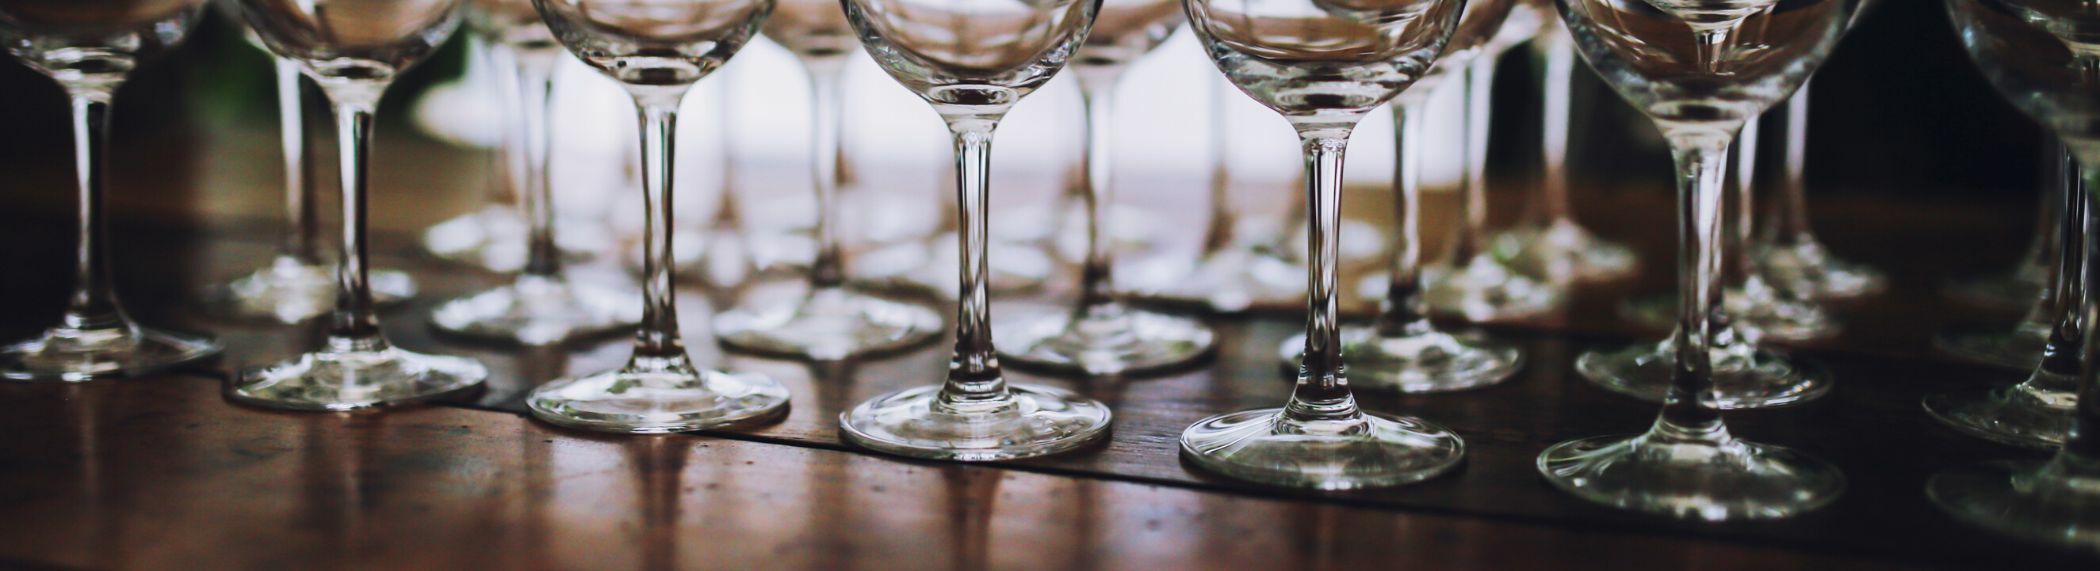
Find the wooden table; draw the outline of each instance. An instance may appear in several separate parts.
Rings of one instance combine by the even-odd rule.
[[[289,356],[308,346],[316,329],[212,320],[187,301],[193,289],[251,267],[272,249],[270,223],[246,217],[163,225],[154,216],[125,218],[117,237],[122,287],[135,314],[148,323],[216,333],[229,347],[224,359],[145,378],[72,385],[0,385],[0,562],[17,567],[167,568],[932,569],[1497,568],[1776,568],[2049,567],[2094,569],[2099,559],[2011,542],[1959,525],[1924,501],[1923,480],[1943,468],[1994,459],[2040,456],[1963,437],[1928,420],[1917,403],[1924,393],[2015,381],[2022,372],[1951,362],[1929,350],[1930,333],[1955,322],[2000,318],[1944,303],[1935,290],[1946,276],[1989,271],[2012,257],[2030,215],[2019,204],[1893,203],[1836,198],[1817,204],[1832,243],[1893,272],[1895,289],[1872,300],[1839,307],[1844,335],[1797,351],[1830,367],[1839,383],[1830,396],[1805,406],[1727,415],[1742,437],[1806,449],[1843,467],[1851,488],[1830,508],[1786,521],[1724,524],[1679,523],[1590,505],[1548,487],[1532,468],[1537,452],[1562,439],[1645,429],[1657,408],[1596,389],[1571,373],[1579,352],[1660,337],[1616,317],[1619,299],[1669,287],[1667,193],[1626,192],[1582,212],[1592,225],[1637,243],[1651,267],[1635,282],[1581,290],[1565,316],[1485,328],[1527,350],[1530,364],[1510,383],[1471,392],[1424,396],[1360,393],[1367,408],[1427,416],[1464,435],[1471,455],[1458,472],[1413,486],[1345,493],[1312,493],[1255,486],[1211,476],[1178,460],[1175,437],[1186,424],[1215,412],[1281,404],[1289,385],[1272,358],[1278,341],[1302,326],[1295,311],[1213,320],[1224,340],[1217,360],[1194,371],[1153,379],[1075,381],[1013,371],[1015,379],[1067,387],[1112,404],[1118,417],[1108,444],[1055,457],[978,465],[902,460],[854,449],[838,440],[838,411],[877,393],[936,382],[945,364],[945,344],[873,361],[812,365],[723,354],[709,339],[707,292],[686,290],[680,304],[687,335],[700,360],[777,376],[794,391],[793,411],[781,422],[737,430],[654,437],[613,437],[560,429],[521,416],[521,393],[548,379],[617,365],[628,352],[622,337],[538,351],[437,338],[423,320],[435,302],[498,283],[503,278],[414,256],[405,234],[381,236],[382,263],[415,272],[424,295],[384,314],[391,338],[410,349],[479,356],[494,372],[486,391],[460,402],[363,414],[290,414],[233,406],[218,394],[228,370]],[[50,321],[67,288],[70,230],[63,213],[25,209],[0,214],[0,334],[23,337]],[[411,211],[415,198],[382,192],[377,211]],[[251,200],[273,200],[264,188],[247,188]]]

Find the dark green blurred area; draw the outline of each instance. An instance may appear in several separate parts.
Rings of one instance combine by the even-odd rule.
[[[1963,52],[1939,1],[1886,2],[1846,38],[1814,81],[1808,166],[1811,196],[1836,193],[1999,202],[2029,200],[2038,182],[2042,133],[1995,94]],[[214,13],[195,30],[186,46],[143,67],[118,95],[116,128],[118,145],[155,136],[177,141],[209,129],[271,129],[276,119],[268,58],[244,41],[226,15]],[[1577,72],[1571,166],[1578,183],[1669,187],[1668,158],[1652,127],[1584,68]],[[0,64],[0,160],[0,165],[69,160],[68,115],[63,95],[53,82],[12,61]],[[1497,85],[1493,164],[1506,176],[1522,176],[1537,163],[1537,103],[1535,67],[1524,48],[1505,60]],[[467,52],[457,36],[439,55],[403,76],[390,91],[381,121],[400,124],[416,96],[431,85],[462,73]],[[319,108],[318,96],[309,90],[310,105]]]

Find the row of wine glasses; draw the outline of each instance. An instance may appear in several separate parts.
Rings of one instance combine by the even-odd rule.
[[[1058,388],[1007,383],[1000,360],[1107,375],[1176,366],[1208,353],[1214,337],[1199,321],[1129,308],[1113,286],[1103,211],[1112,195],[1105,142],[1114,78],[1186,19],[1220,72],[1243,93],[1281,116],[1297,131],[1306,164],[1308,326],[1281,354],[1299,373],[1286,405],[1201,419],[1181,435],[1182,454],[1196,465],[1232,477],[1283,486],[1336,489],[1403,484],[1443,474],[1466,457],[1460,436],[1432,421],[1360,409],[1350,384],[1415,392],[1452,390],[1501,381],[1522,365],[1522,355],[1489,341],[1438,331],[1426,318],[1418,232],[1422,94],[1445,79],[1484,92],[1484,61],[1514,41],[1506,28],[1540,29],[1544,4],[1517,0],[1398,0],[1340,5],[1304,0],[1135,0],[845,0],[837,13],[819,0],[540,0],[491,2],[478,4],[473,25],[515,57],[523,150],[514,167],[530,245],[518,282],[441,306],[432,321],[459,334],[538,344],[635,326],[634,354],[622,369],[545,383],[525,399],[534,416],[559,425],[623,433],[682,432],[783,415],[788,390],[762,375],[700,369],[677,332],[671,198],[678,102],[763,29],[802,58],[816,91],[818,250],[803,294],[782,306],[733,309],[715,323],[728,345],[825,360],[881,352],[929,339],[940,320],[923,307],[854,291],[843,278],[836,229],[836,63],[855,36],[885,71],[939,113],[955,138],[959,272],[957,340],[944,382],[877,396],[840,415],[841,434],[860,447],[906,456],[968,460],[1020,458],[1072,450],[1105,437],[1113,417],[1107,405]],[[1844,475],[1811,455],[1730,436],[1719,411],[1795,402],[1828,386],[1800,365],[1775,373],[1758,339],[1788,332],[1729,307],[1727,275],[1745,273],[1752,240],[1739,228],[1736,253],[1723,255],[1728,151],[1757,115],[1798,92],[1863,8],[1861,1],[1558,0],[1573,49],[1661,130],[1673,148],[1679,181],[1677,330],[1659,347],[1582,358],[1636,369],[1584,374],[1611,377],[1663,407],[1648,433],[1572,440],[1544,450],[1536,465],[1548,482],[1581,498],[1617,507],[1706,520],[1787,517],[1829,504],[1844,488]],[[235,10],[270,51],[322,87],[338,122],[343,210],[335,301],[324,346],[290,361],[241,371],[226,388],[231,400],[279,409],[345,410],[430,400],[478,387],[489,374],[476,360],[396,349],[380,331],[365,241],[373,113],[391,80],[432,53],[462,21],[461,0],[313,3],[237,0]],[[218,350],[212,342],[131,324],[108,289],[100,162],[110,94],[141,56],[175,43],[201,3],[7,6],[0,32],[12,52],[65,86],[74,101],[82,202],[79,289],[62,325],[4,354],[10,379],[66,369],[74,380],[186,362]],[[2087,192],[2100,186],[2094,66],[2083,42],[2100,15],[2058,0],[1946,0],[1971,54],[2009,99],[2059,133],[2082,178],[2064,194],[2052,333],[2034,381],[1981,399],[2002,410],[2079,380],[2092,399],[2099,341],[2077,332],[2100,308],[2085,280],[2094,236]],[[991,140],[1003,115],[1069,64],[1081,75],[1089,109],[1084,200],[1090,224],[1079,308],[1005,332],[1023,350],[998,350],[990,316],[987,218]],[[637,109],[646,226],[640,311],[566,279],[554,236],[547,180],[547,68],[558,46],[625,86]],[[2039,446],[2062,442],[2048,464],[1955,470],[1932,479],[1928,495],[1957,517],[2016,535],[2093,546],[2100,507],[2100,439],[2079,429],[2100,421],[2100,407],[2077,409],[2058,441],[1992,424],[1937,396],[1925,406],[1947,421],[1995,439]],[[1369,328],[1342,328],[1337,315],[1343,155],[1357,123],[1390,102],[1400,146],[1396,182],[1399,228],[1379,321]],[[310,218],[302,145],[287,145],[293,218]],[[1825,272],[1811,296],[1853,295],[1875,280]],[[1582,258],[1610,268],[1611,249],[1563,230],[1554,247],[1581,245]],[[282,257],[311,267],[311,246],[295,235]],[[1458,250],[1485,249],[1491,238],[1469,223]],[[1774,243],[1799,249],[1814,241],[1796,227]],[[1469,108],[1467,148],[1484,135]],[[1568,226],[1549,205],[1541,227]],[[1465,293],[1473,299],[1512,299],[1506,291]],[[1453,255],[1456,265],[1511,262]],[[1476,182],[1479,151],[1465,159]]]

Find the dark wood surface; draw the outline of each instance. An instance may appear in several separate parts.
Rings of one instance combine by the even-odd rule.
[[[119,275],[130,306],[145,323],[216,333],[230,348],[223,359],[162,376],[73,386],[0,385],[9,413],[0,425],[0,565],[115,568],[456,567],[625,568],[1345,568],[1531,568],[2094,567],[2096,559],[2002,540],[1952,522],[1925,503],[1921,485],[1936,470],[1981,461],[2039,455],[1969,439],[1934,425],[1916,404],[1926,392],[2015,381],[2021,372],[1952,362],[1929,350],[1930,334],[1947,326],[2008,318],[1944,302],[1936,290],[1947,277],[1997,270],[2020,248],[2031,214],[2016,203],[1881,202],[1835,197],[1816,204],[1826,239],[1846,254],[1890,269],[1896,287],[1873,300],[1837,306],[1844,334],[1797,350],[1831,368],[1839,385],[1827,399],[1799,407],[1727,415],[1742,437],[1807,449],[1842,466],[1851,482],[1845,497],[1827,509],[1788,521],[1715,525],[1674,522],[1592,506],[1549,488],[1532,468],[1538,451],[1562,439],[1645,429],[1657,408],[1600,391],[1573,375],[1570,363],[1583,350],[1652,341],[1662,333],[1623,322],[1614,309],[1625,297],[1668,290],[1668,194],[1640,187],[1579,203],[1593,228],[1636,244],[1650,265],[1639,280],[1581,290],[1565,315],[1483,329],[1526,349],[1530,365],[1507,385],[1448,395],[1359,394],[1367,408],[1423,416],[1456,428],[1470,443],[1469,462],[1456,473],[1409,487],[1331,494],[1278,490],[1217,478],[1181,463],[1174,440],[1184,426],[1211,413],[1281,404],[1289,385],[1273,358],[1278,342],[1301,326],[1295,306],[1211,320],[1224,336],[1216,361],[1162,378],[1088,381],[1013,372],[1014,380],[1065,386],[1111,403],[1118,417],[1107,445],[1060,456],[983,466],[905,461],[854,450],[837,439],[838,411],[879,392],[936,382],[945,364],[945,342],[889,358],[820,366],[723,353],[706,333],[711,307],[725,296],[688,288],[680,302],[689,343],[702,361],[775,375],[794,391],[793,412],[776,424],[706,434],[624,439],[556,429],[519,416],[521,393],[548,379],[616,366],[628,352],[621,336],[561,349],[527,349],[460,342],[435,335],[423,321],[434,303],[501,282],[499,277],[416,256],[405,233],[463,203],[381,188],[380,262],[417,275],[423,297],[385,312],[389,335],[409,349],[479,356],[495,372],[487,390],[470,401],[370,414],[283,414],[228,405],[215,391],[228,370],[285,357],[308,347],[317,329],[215,320],[189,301],[198,286],[239,273],[271,253],[274,224],[247,216],[160,217],[162,209],[239,197],[232,213],[267,214],[269,175],[246,173],[229,188],[199,183],[224,176],[177,175],[167,196],[136,192],[120,196]],[[68,282],[70,229],[61,210],[26,208],[0,214],[0,337],[25,336],[53,319]],[[421,175],[417,144],[389,156],[412,166],[381,174],[396,188]],[[22,187],[62,186],[63,166],[41,163],[14,181]],[[1377,220],[1386,207],[1377,193],[1352,192],[1351,216]],[[1010,316],[1041,298],[999,300],[995,315]],[[119,174],[119,188],[153,187],[151,176]],[[1498,212],[1515,212],[1514,196],[1498,196]],[[267,143],[235,132],[236,148]]]

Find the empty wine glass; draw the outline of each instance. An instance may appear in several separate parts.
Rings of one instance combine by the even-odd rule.
[[[141,59],[178,45],[201,10],[201,0],[120,1],[103,0],[66,2],[0,2],[0,45],[33,69],[59,82],[72,104],[75,164],[79,196],[77,261],[74,291],[59,323],[31,339],[0,348],[0,378],[25,381],[77,381],[145,373],[217,354],[219,346],[209,338],[143,327],[131,320],[116,297],[109,257],[105,200],[107,185],[105,166],[112,96]]]
[[[314,175],[305,136],[302,88],[303,76],[298,62],[273,56],[281,148],[285,170],[285,209],[287,226],[277,252],[266,266],[209,289],[204,296],[223,313],[237,318],[268,318],[291,325],[331,311],[337,290],[332,267],[321,259],[315,235],[318,229]],[[410,276],[398,270],[368,269],[374,302],[384,305],[407,300],[415,295],[415,283]],[[243,35],[259,49],[268,50],[251,31]]]
[[[526,262],[512,283],[451,300],[433,309],[430,322],[440,330],[467,337],[532,345],[550,345],[624,329],[638,321],[640,308],[629,293],[570,279],[565,273],[563,256],[558,247],[550,169],[551,123],[556,109],[551,105],[554,71],[563,58],[562,48],[527,0],[474,0],[468,23],[494,46],[508,52],[514,68],[500,71],[515,74],[515,116],[506,117],[505,124],[520,130],[521,147],[512,149],[522,160],[506,161],[511,168],[509,179],[517,182],[518,210],[526,220]]]
[[[1500,256],[1508,258],[1511,266],[1528,274],[1542,276],[1554,283],[1609,281],[1633,275],[1638,260],[1627,246],[1600,238],[1574,220],[1571,212],[1566,164],[1570,127],[1570,106],[1576,57],[1572,40],[1558,17],[1549,15],[1534,42],[1542,66],[1542,162],[1533,205],[1523,222],[1494,238],[1491,248]]]
[[[1129,64],[1157,47],[1180,23],[1184,16],[1176,0],[1102,0],[1091,30],[1071,61],[1082,91],[1086,115],[1080,196],[1085,207],[1087,253],[1082,263],[1078,305],[1075,309],[1002,325],[996,334],[1008,342],[1001,356],[1017,363],[1095,375],[1139,373],[1182,365],[1207,355],[1213,349],[1214,333],[1199,320],[1126,306],[1113,278],[1115,240],[1111,233],[1114,192],[1111,148],[1115,86]]]
[[[848,284],[839,228],[839,164],[843,103],[839,86],[848,56],[857,51],[853,31],[837,1],[817,0],[779,0],[773,15],[766,21],[763,32],[797,56],[809,75],[813,97],[812,170],[816,202],[816,255],[808,271],[807,291],[798,297],[749,299],[714,318],[717,337],[729,346],[764,353],[783,354],[822,360],[838,360],[865,353],[889,351],[931,340],[942,326],[940,316],[924,306],[877,297]]]
[[[1712,312],[1720,303],[1722,189],[1729,145],[1744,124],[1789,94],[1820,65],[1838,39],[1852,7],[1852,0],[1729,0],[1563,0],[1558,4],[1581,53],[1612,87],[1651,118],[1671,144],[1679,175],[1679,328],[1673,336],[1673,376],[1660,416],[1647,433],[1586,438],[1557,444],[1539,455],[1536,466],[1551,484],[1584,499],[1614,507],[1710,521],[1786,517],[1821,507],[1838,497],[1845,479],[1835,467],[1792,449],[1744,441],[1729,434],[1716,405],[1714,368],[1709,349],[1717,341]]]
[[[1097,0],[844,0],[847,17],[870,53],[892,78],[927,101],[948,125],[955,142],[961,244],[957,339],[945,383],[890,393],[865,401],[841,415],[841,431],[847,441],[873,450],[908,456],[976,461],[1036,456],[1070,450],[1106,436],[1112,415],[1106,405],[1061,389],[1006,383],[994,346],[988,302],[987,217],[990,154],[993,132],[1009,109],[1060,71],[1085,38],[1100,5]]]
[[[1947,0],[1948,11],[1965,47],[1993,85],[2017,107],[2058,134],[2078,160],[2088,200],[2100,191],[2100,55],[2100,11],[2084,0]],[[2078,378],[2079,399],[2068,435],[2055,457],[2045,462],[2003,462],[1954,469],[1932,476],[1925,487],[1933,503],[1956,518],[2007,535],[2091,551],[2100,550],[2100,405],[2100,369],[2093,366],[2100,355],[2100,336],[2085,335],[2081,341],[2084,364]],[[2082,270],[2089,281],[2097,269],[2093,213],[2087,209]],[[2100,323],[2100,288],[2085,287],[2080,290],[2082,324]]]
[[[1447,55],[1439,63],[1453,67],[1454,87],[1464,95],[1461,181],[1462,213],[1443,261],[1423,269],[1423,281],[1428,287],[1421,294],[1431,311],[1462,316],[1471,321],[1519,319],[1551,312],[1561,307],[1565,292],[1559,284],[1529,276],[1490,248],[1487,220],[1487,154],[1493,78],[1501,53],[1536,34],[1547,14],[1543,5],[1529,0],[1512,3],[1506,18],[1488,30],[1478,55],[1456,60]]]
[[[2067,319],[2075,319],[2079,288],[2083,279],[2077,269],[2083,258],[2074,251],[2082,246],[2084,197],[2078,191],[2079,168],[2076,159],[2052,140],[2058,166],[2048,178],[2053,179],[2044,192],[2044,202],[2056,204],[2054,208],[2044,208],[2044,214],[2056,220],[2039,223],[2038,227],[2056,234],[2030,247],[2030,253],[2044,253],[2054,258],[2040,273],[2049,281],[2038,290],[2028,292],[2028,312],[2010,327],[1961,327],[1942,332],[1934,337],[1934,347],[1943,352],[1962,359],[2014,368],[2031,368],[2043,357],[2052,333]],[[2066,399],[2075,389],[2074,383],[2058,389]]]
[[[755,34],[774,6],[772,0],[533,0],[559,42],[587,64],[621,83],[634,99],[640,120],[641,164],[645,195],[643,313],[630,360],[620,369],[550,382],[533,390],[525,400],[535,417],[557,424],[609,432],[658,433],[696,430],[753,420],[774,418],[786,413],[789,397],[786,387],[764,375],[696,369],[682,342],[675,308],[672,199],[676,122],[679,105],[692,86],[735,55]]]
[[[480,387],[488,372],[473,359],[414,353],[391,346],[379,327],[368,277],[366,238],[370,146],[376,108],[385,89],[398,74],[429,56],[457,28],[459,0],[405,0],[319,3],[276,0],[237,0],[240,15],[277,56],[298,61],[334,104],[340,148],[343,210],[338,296],[325,346],[291,361],[242,371],[226,390],[232,399],[261,406],[305,410],[349,410],[419,401]]]
[[[1338,325],[1336,268],[1344,153],[1352,130],[1365,114],[1401,94],[1428,73],[1460,25],[1464,0],[1187,0],[1185,4],[1193,30],[1220,71],[1249,97],[1280,114],[1297,130],[1306,162],[1309,227],[1308,319],[1303,361],[1292,396],[1284,407],[1240,411],[1202,419],[1185,430],[1180,438],[1183,456],[1199,466],[1236,478],[1276,485],[1325,489],[1343,489],[1400,484],[1425,479],[1452,469],[1464,458],[1464,441],[1451,430],[1421,419],[1365,412],[1357,406],[1344,373],[1344,344]],[[1508,6],[1485,3],[1490,11],[1506,11]]]
[[[1364,289],[1384,291],[1379,317],[1369,326],[1345,326],[1340,329],[1340,351],[1345,355],[1353,386],[1413,392],[1439,392],[1479,387],[1505,380],[1522,366],[1523,354],[1514,348],[1486,343],[1440,330],[1428,319],[1425,272],[1420,271],[1420,167],[1427,139],[1421,133],[1428,105],[1442,81],[1465,81],[1474,61],[1491,54],[1495,40],[1514,4],[1514,0],[1468,0],[1457,28],[1433,66],[1391,104],[1397,152],[1395,179],[1396,231],[1388,273],[1365,280]],[[1278,349],[1287,366],[1298,367],[1308,347],[1306,334],[1286,339]]]

